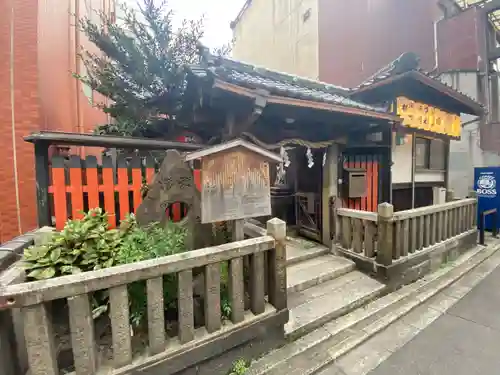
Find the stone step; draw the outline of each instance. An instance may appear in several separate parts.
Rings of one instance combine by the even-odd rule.
[[[481,264],[497,251],[499,247],[486,247],[479,246],[460,257],[453,263],[453,267],[444,267],[416,282],[387,295],[332,321],[292,342],[272,352],[253,363],[248,371],[248,375],[299,375],[315,374],[330,365],[338,358],[361,344],[377,333],[385,329],[388,325],[401,318]]]
[[[289,294],[293,292],[298,292],[343,275],[351,271],[355,268],[355,264],[351,260],[331,255],[322,255],[287,267],[287,290]]]
[[[301,291],[289,293],[288,304],[289,302],[290,317],[289,321],[285,326],[285,333],[288,339],[295,339],[305,334],[331,320],[343,315],[364,304],[383,293],[386,288],[385,285],[358,271],[353,271]]]
[[[318,243],[301,238],[287,236],[286,247],[287,245],[287,265],[292,265],[323,255],[330,253],[330,249],[327,247]],[[249,236],[257,237],[266,235],[266,230],[261,224],[254,220],[248,220],[245,224],[245,233]]]
[[[330,254],[330,250],[325,246],[317,244],[313,244],[313,246],[306,247],[302,247],[294,241],[287,241],[287,264],[288,266],[292,265],[324,255]]]

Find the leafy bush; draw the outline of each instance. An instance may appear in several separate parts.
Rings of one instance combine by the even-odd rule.
[[[172,223],[163,229],[159,224],[155,223],[143,228],[138,226],[134,215],[130,215],[121,222],[119,229],[109,229],[107,215],[98,207],[90,211],[80,220],[69,220],[62,231],[53,235],[50,242],[44,245],[31,247],[24,251],[24,260],[28,279],[35,280],[41,280],[66,275],[96,270],[109,267],[137,262],[178,253],[185,251],[184,241],[186,236],[185,229]],[[137,282],[129,285],[129,295],[132,325],[139,326],[144,320],[147,309],[145,282]],[[165,306],[170,307],[175,303],[177,295],[177,285],[175,275],[165,275],[164,280]],[[101,291],[93,294],[93,317],[97,317],[107,310],[108,300],[108,295],[106,291]]]
[[[117,264],[127,264],[165,256],[177,254],[185,251],[184,241],[186,236],[186,230],[170,222],[164,229],[157,222],[146,227],[139,227],[133,222],[128,221],[133,225],[128,235],[124,237],[121,248],[117,255]],[[130,300],[131,320],[134,327],[139,326],[145,322],[147,310],[147,302],[146,283],[143,281],[133,283],[128,286]],[[164,302],[165,308],[170,308],[174,307],[177,299],[177,278],[175,274],[170,274],[163,277],[163,284]]]
[[[134,214],[121,221],[119,229],[109,229],[107,216],[101,208],[90,210],[81,220],[69,220],[62,231],[54,234],[49,243],[25,250],[24,257],[28,279],[40,280],[137,262],[185,252],[186,229],[171,222],[162,228],[157,222],[145,227],[138,227]],[[140,281],[128,285],[130,305],[131,323],[135,328],[145,323],[147,309],[146,281]],[[173,274],[163,276],[164,303],[166,309],[176,308],[177,298],[177,276]],[[224,261],[221,265],[221,310],[223,318],[230,318],[231,310],[228,286],[228,264]],[[95,319],[108,310],[108,291],[100,291],[93,294],[93,315]],[[229,235],[221,230],[224,235]]]
[[[24,261],[26,266],[28,279],[40,280],[110,267],[116,264],[116,256],[122,244],[123,238],[127,234],[127,230],[108,230],[107,216],[100,208],[89,211],[81,220],[69,220],[62,231],[54,234],[50,242],[42,246],[30,247],[24,251]]]

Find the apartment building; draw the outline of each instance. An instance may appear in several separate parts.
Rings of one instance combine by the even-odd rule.
[[[463,130],[461,138],[450,143],[448,188],[453,189],[458,196],[465,196],[473,186],[473,167],[500,164],[500,142],[498,72],[495,60],[488,60],[488,51],[495,48],[498,44],[491,35],[498,34],[500,13],[497,9],[500,1],[465,0],[284,0],[248,0],[232,24],[235,42],[233,58],[353,89],[363,82],[377,76],[381,69],[402,54],[412,52],[419,56],[421,69],[485,105],[487,115],[482,119],[468,115],[462,115]]]

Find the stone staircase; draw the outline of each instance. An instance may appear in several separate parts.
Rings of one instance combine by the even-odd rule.
[[[294,340],[308,333],[329,321],[345,314],[367,303],[383,293],[385,289],[385,285],[356,270],[353,262],[347,259],[331,255],[330,250],[325,246],[299,238],[287,237],[287,275],[288,305],[290,312],[290,319],[285,328],[286,338]]]
[[[252,362],[246,375],[316,375],[339,374],[336,364],[342,363],[343,358],[349,359],[346,355],[387,328],[393,323],[403,319],[422,304],[430,303],[433,308],[439,310],[447,303],[451,295],[459,298],[469,291],[471,283],[477,281],[477,277],[468,273],[474,269],[492,271],[500,262],[500,255],[493,266],[487,262],[496,253],[500,254],[500,240],[489,240],[486,247],[479,245],[462,255],[451,264],[447,265],[415,282],[387,294],[384,285],[355,270],[353,264],[348,260],[331,255],[326,247],[305,241],[289,238],[287,243],[288,273],[288,304],[290,311],[290,321],[285,327],[286,335],[290,342],[283,346]],[[415,319],[420,323],[428,318],[417,311]],[[358,373],[354,369],[345,372],[351,374]],[[451,292],[441,292],[451,286]],[[445,302],[435,299],[444,296]],[[359,362],[364,363],[362,357]]]

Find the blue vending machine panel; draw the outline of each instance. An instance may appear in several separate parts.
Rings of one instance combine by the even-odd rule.
[[[497,182],[500,181],[500,167],[483,167],[479,168],[475,168],[475,178],[474,189],[477,194],[478,202],[478,225],[479,223],[479,215],[481,212],[495,208],[496,208],[500,214],[500,196],[497,189]],[[492,230],[492,215],[487,215],[485,223],[485,230]]]

